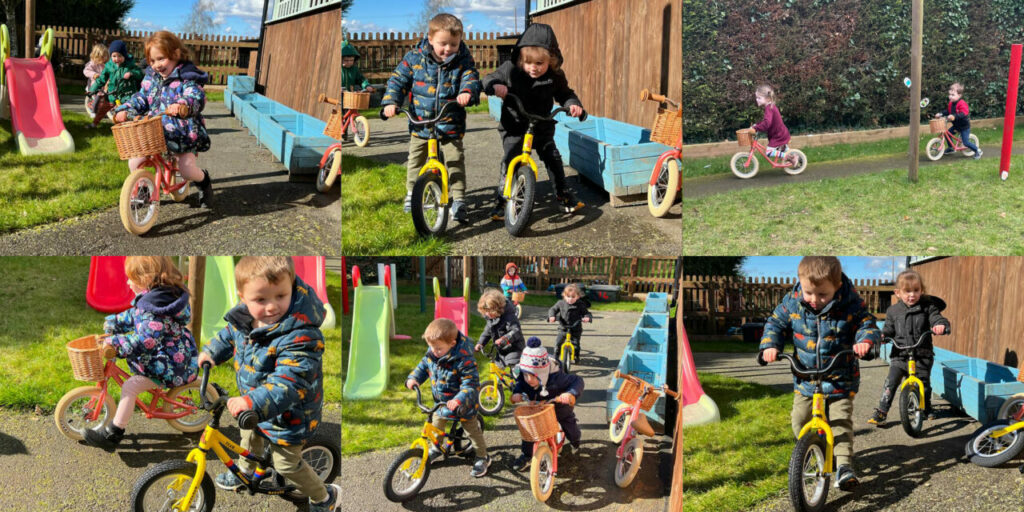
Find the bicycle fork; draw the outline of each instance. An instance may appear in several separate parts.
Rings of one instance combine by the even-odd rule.
[[[533,137],[533,130],[532,127],[525,133],[522,149],[522,154],[514,158],[509,164],[507,168],[503,196],[506,199],[511,199],[511,194],[513,174],[519,163],[526,162],[534,174],[536,180],[538,176],[538,172],[536,164],[531,157]]]
[[[825,419],[825,398],[823,394],[816,393],[813,395],[812,410],[812,417],[811,421],[804,425],[797,436],[798,442],[806,434],[813,430],[817,433],[819,431],[824,431],[826,443],[825,464],[824,474],[833,474],[833,453],[834,439],[832,431],[829,425]]]
[[[911,383],[916,383],[919,397],[919,408],[924,408],[925,404],[924,390],[924,386],[922,381],[916,377],[916,361],[911,357],[908,361],[908,372],[909,376],[902,382],[899,388],[900,393],[904,387]]]
[[[449,181],[447,172],[441,172],[442,169],[438,157],[438,142],[436,138],[432,137],[428,139],[428,156],[427,163],[420,169],[419,176],[427,172],[435,172],[439,173],[442,181],[441,200],[441,204],[445,205],[449,203]]]

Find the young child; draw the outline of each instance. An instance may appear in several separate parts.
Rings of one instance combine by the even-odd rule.
[[[756,89],[755,94],[757,105],[764,108],[765,114],[761,121],[751,126],[753,131],[766,133],[768,137],[767,155],[771,157],[782,156],[785,161],[796,165],[795,156],[786,154],[791,136],[782,119],[781,114],[775,102],[775,96],[773,88],[769,85],[763,84]]]
[[[506,263],[505,271],[506,271],[500,283],[504,296],[510,300],[513,292],[525,292],[528,290],[520,277],[519,277],[517,265],[513,262]]]
[[[974,159],[980,159],[982,155],[981,149],[973,144],[970,140],[970,127],[969,108],[967,102],[962,97],[964,89],[963,85],[958,82],[952,84],[948,92],[949,101],[946,108],[942,112],[935,115],[936,118],[946,117],[953,124],[949,130],[950,136],[959,132],[963,145],[974,152]],[[947,145],[945,153],[954,153],[953,149]]]
[[[94,109],[95,115],[91,127],[95,128],[117,102],[125,103],[138,91],[142,77],[142,71],[136,64],[133,56],[128,53],[126,44],[121,40],[115,40],[109,46],[109,59],[87,89],[88,93],[95,93],[106,85],[107,95],[106,99],[96,102]],[[95,46],[90,59],[95,59],[96,50]],[[94,60],[89,63],[94,64]]]
[[[947,306],[941,298],[925,294],[924,279],[914,270],[905,270],[898,275],[896,282],[895,293],[900,301],[888,308],[882,336],[896,339],[901,345],[912,345],[925,333],[929,332],[938,335],[945,334],[949,328],[949,321],[940,314]],[[894,344],[890,359],[890,370],[883,387],[879,404],[868,422],[879,426],[884,423],[895,393],[903,378],[908,375],[908,351],[896,348]],[[926,417],[932,419],[930,373],[934,357],[932,340],[929,334],[914,351],[916,366],[916,375],[924,385],[924,408]]]
[[[357,62],[360,57],[358,50],[351,45],[348,41],[344,41],[342,45],[342,91],[359,91],[364,89],[368,92],[374,92],[369,82],[361,73],[359,68]]]
[[[461,21],[453,15],[441,13],[431,19],[428,28],[428,36],[413,50],[407,53],[390,78],[381,102],[386,117],[392,118],[411,92],[411,110],[421,119],[432,119],[444,105],[454,100],[462,107],[478,104],[481,87],[475,63],[466,45],[462,42],[463,28]],[[452,200],[451,216],[461,224],[469,223],[468,212],[464,199],[466,186],[462,138],[465,132],[465,110],[450,108],[446,117],[436,127],[449,175],[449,183]],[[407,192],[404,202],[404,212],[410,213],[412,189],[422,166],[426,161],[430,131],[427,127],[416,128],[410,124],[410,141],[407,164]]]
[[[555,353],[558,353],[558,349],[565,337],[567,329],[570,334],[570,339],[575,349],[574,363],[578,362],[581,348],[580,341],[582,330],[582,325],[573,325],[579,322],[590,322],[594,319],[589,311],[590,304],[589,300],[582,296],[582,292],[578,284],[572,283],[563,288],[562,298],[548,310],[548,322],[551,323],[557,320],[559,325],[555,346]]]
[[[93,47],[90,54],[90,61],[84,67],[83,73],[88,79],[86,87],[86,91],[88,91],[96,79],[104,69],[106,64],[109,60],[110,56],[107,47],[102,44],[97,43]]]
[[[478,310],[486,319],[486,325],[475,347],[475,351],[482,351],[492,339],[498,349],[498,364],[502,367],[515,367],[519,362],[525,343],[520,324],[515,312],[515,308],[510,301],[507,301],[504,295],[496,289],[488,288],[481,296],[478,302]]]
[[[850,280],[843,273],[838,258],[809,256],[802,259],[798,267],[798,283],[776,308],[764,326],[764,334],[759,347],[765,362],[773,362],[784,347],[786,338],[791,336],[800,362],[809,369],[818,368],[818,354],[822,365],[827,365],[835,353],[851,348],[862,358],[879,339],[879,333],[872,315],[868,312]],[[835,437],[836,483],[840,489],[848,491],[857,486],[858,480],[852,465],[854,432],[852,417],[854,396],[858,390],[860,378],[858,360],[851,355],[844,355],[844,359],[836,363],[822,385],[826,400],[827,415]],[[813,387],[809,382],[794,376],[795,391],[791,420],[794,436],[798,435],[801,427],[811,419]]]
[[[432,321],[424,331],[423,338],[429,348],[420,362],[408,376],[405,386],[410,390],[424,382],[428,378],[432,379],[432,394],[434,401],[446,403],[435,413],[432,425],[444,431],[450,419],[460,421],[473,442],[476,457],[470,475],[477,478],[485,476],[491,463],[483,433],[476,419],[477,414],[479,379],[476,362],[469,342],[450,319],[439,318]],[[432,444],[428,455],[431,461],[442,453]]]
[[[529,113],[542,116],[549,115],[556,101],[563,106],[569,107],[571,116],[578,117],[584,112],[580,100],[569,86],[564,72],[560,69],[563,60],[554,31],[549,25],[537,23],[529,26],[520,37],[513,51],[511,60],[503,63],[497,70],[485,77],[483,84],[485,93],[504,99],[508,93],[514,94],[522,101],[524,109]],[[571,213],[584,206],[567,186],[561,156],[554,143],[555,123],[545,123],[536,125],[534,135],[534,145],[553,182],[557,200],[565,210]],[[502,196],[508,163],[521,153],[528,122],[515,109],[505,102],[502,109],[499,128],[504,154],[499,174],[496,202],[490,217],[496,221],[504,220],[505,200]]]
[[[570,443],[566,455],[576,451],[580,448],[581,433],[574,411],[574,406],[584,389],[584,380],[576,375],[564,373],[557,370],[557,361],[546,352],[539,338],[531,337],[528,341],[519,364],[520,372],[511,398],[512,404],[526,400],[537,401],[555,400],[555,411],[558,422]],[[520,456],[514,461],[514,470],[523,471],[529,466],[532,453],[532,443],[522,440]]]
[[[208,81],[209,75],[199,70],[188,58],[188,53],[177,36],[167,31],[158,31],[148,38],[145,45],[145,53],[150,66],[146,70],[141,89],[116,108],[115,122],[119,123],[138,116],[162,113],[162,121],[168,150],[177,157],[180,174],[186,179],[198,184],[198,205],[210,209],[213,204],[212,186],[208,172],[197,167],[197,153],[209,150],[210,142],[202,112],[206,102],[205,93],[202,86]],[[129,168],[134,171],[146,159],[139,157],[129,159]]]
[[[324,318],[325,308],[313,290],[295,275],[293,261],[285,257],[243,257],[235,266],[235,278],[240,302],[225,315],[227,325],[203,348],[198,360],[200,366],[205,362],[217,365],[233,357],[239,396],[230,398],[226,406],[233,417],[247,410],[256,411],[260,421],[258,429],[241,431],[241,447],[253,453],[262,454],[269,439],[275,470],[294,484],[310,499],[310,511],[332,511],[340,509],[340,485],[325,486],[315,472],[302,459],[302,443],[312,437],[321,419],[323,394],[322,356],[324,349],[323,335],[319,328]],[[230,470],[216,476],[215,484],[222,489],[236,491],[244,487],[242,483]],[[250,475],[256,470],[254,462],[241,458],[236,462],[239,470]]]
[[[170,388],[184,385],[195,380],[197,373],[197,349],[192,334],[186,326],[190,320],[189,294],[183,287],[184,278],[170,258],[153,256],[128,256],[124,264],[129,287],[136,295],[129,310],[106,317],[103,331],[111,336],[105,339],[109,351],[116,351],[117,357],[126,359],[128,368],[133,375],[121,384],[121,396],[112,423],[105,428],[87,429],[83,434],[87,444],[111,451],[121,442],[135,406],[135,399],[138,394],[154,388]]]

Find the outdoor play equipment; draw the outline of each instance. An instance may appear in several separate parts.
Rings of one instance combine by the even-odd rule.
[[[362,284],[358,266],[352,266],[353,305],[352,324],[348,369],[343,391],[344,398],[356,400],[377,398],[387,386],[389,367],[389,342],[394,332],[394,320],[390,289],[392,285],[389,266],[384,267],[384,286],[371,286]]]
[[[90,261],[90,267],[86,291],[86,300],[90,307],[104,313],[118,313],[129,308],[135,295],[129,287],[124,269],[126,256],[91,256]]]
[[[321,329],[331,329],[335,327],[336,323],[336,316],[332,306],[328,300],[326,280],[326,261],[324,256],[292,256],[296,275],[300,278],[308,285],[313,288],[318,297],[324,305],[326,311],[324,319],[321,325]]]
[[[0,89],[6,92],[15,140],[22,155],[74,153],[74,140],[65,128],[61,115],[58,90],[50,60],[54,44],[53,29],[47,29],[40,40],[40,56],[36,58],[15,58],[10,55],[9,35],[6,26],[0,24]]]
[[[632,376],[623,374],[617,370],[613,376],[624,380],[618,396],[628,408],[619,421],[613,422],[610,428],[610,434],[614,442],[618,442],[619,446],[616,452],[617,461],[614,476],[616,484],[621,488],[628,487],[637,475],[644,454],[644,440],[642,436],[654,436],[654,431],[644,415],[638,414],[642,410],[649,410],[659,398],[659,391],[647,382]],[[678,398],[678,394],[663,385],[662,392],[674,398]]]
[[[230,256],[211,256],[206,258],[205,265],[205,276],[203,288],[201,339],[196,340],[199,345],[209,341],[223,328],[228,324],[223,316],[238,302],[238,296],[234,272],[234,258]]]
[[[341,138],[346,128],[343,124],[341,114],[337,109],[333,109],[324,130],[324,135],[340,140],[333,144],[325,150],[321,159],[317,176],[316,187],[319,192],[327,192],[332,187],[334,182],[340,173],[341,165]],[[321,93],[318,98],[318,102],[323,102],[337,106],[339,103],[337,99],[330,98]],[[357,133],[356,144],[360,146],[365,145],[365,139],[361,145],[360,140]],[[346,112],[346,119],[349,113]]]
[[[464,286],[463,295],[458,297],[442,297],[438,277],[433,277],[433,284],[435,306],[434,319],[445,318],[452,320],[456,325],[460,333],[468,336],[469,322],[469,304],[470,280],[468,277],[464,278]]]
[[[753,178],[758,173],[759,164],[756,154],[760,153],[769,163],[774,168],[782,168],[787,174],[798,175],[806,169],[808,163],[806,155],[800,150],[791,148],[786,150],[786,157],[795,156],[795,159],[791,161],[779,155],[769,157],[767,153],[767,147],[756,139],[756,131],[751,128],[736,131],[737,141],[740,147],[749,147],[749,150],[738,152],[734,154],[730,161],[730,167],[735,176],[744,179]]]
[[[720,417],[719,410],[716,404],[703,390],[699,381],[691,348],[684,328],[681,332],[680,350],[678,356],[683,360],[683,380],[680,384],[683,397],[683,414],[684,426],[711,423],[719,421]]]
[[[936,161],[942,158],[948,148],[953,151],[960,151],[964,156],[973,157],[975,152],[967,148],[961,140],[960,134],[953,135],[949,131],[949,127],[952,123],[945,118],[930,119],[929,126],[931,133],[938,136],[930,139],[926,147],[926,155],[931,161]],[[969,141],[978,148],[979,140],[976,135],[970,134]]]
[[[1008,78],[1007,97],[1004,119],[1003,137],[1001,149],[1000,170],[1000,178],[1005,181],[1008,177],[1013,141],[1013,135],[1018,92],[1018,88],[1022,57],[1022,44],[1013,44],[1011,48],[1011,55]]]
[[[651,94],[647,88],[641,91],[641,102],[649,100],[674,106],[675,110],[659,107],[651,135],[651,141],[660,143],[672,148],[660,154],[651,173],[647,194],[649,212],[656,217],[663,217],[673,205],[677,194],[681,191],[682,181],[682,111],[679,104],[660,94]]]

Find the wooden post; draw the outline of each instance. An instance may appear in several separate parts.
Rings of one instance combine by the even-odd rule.
[[[672,483],[670,493],[670,502],[668,510],[682,510],[683,490],[683,407],[681,399],[677,403],[677,417],[675,423],[675,434],[673,444],[674,459]],[[683,316],[683,294],[682,277],[680,274],[679,281],[676,320],[677,340],[681,340],[684,331]],[[682,390],[682,375],[683,361],[681,355],[677,355],[678,364],[676,382],[680,393]]]
[[[630,270],[630,277],[627,284],[627,296],[631,296],[634,292],[635,288],[635,279],[637,272],[638,258],[635,257],[631,259]]]
[[[35,0],[25,0],[26,15],[25,20],[25,44],[23,54],[24,58],[28,59],[33,57],[34,39],[35,11]]]
[[[462,261],[463,279],[463,283],[466,277],[472,280],[472,276],[471,272],[472,264],[470,256],[463,256]]]
[[[191,320],[189,324],[189,330],[193,332],[193,336],[196,337],[197,347],[201,347],[203,342],[200,338],[201,334],[202,319],[203,299],[205,276],[205,256],[189,256],[188,279],[188,289],[190,296],[190,305],[192,312]]]
[[[616,285],[616,277],[617,277],[616,273],[617,269],[616,268],[616,257],[611,255],[610,260],[609,280],[608,284],[612,286]]]
[[[717,313],[718,313],[717,280],[715,277],[710,277],[708,284],[708,309],[711,334],[717,334],[718,330]]]
[[[923,0],[912,0],[912,30],[911,53],[911,86],[910,109],[909,142],[909,157],[908,178],[910,182],[916,183],[918,176],[919,150],[920,143],[919,134],[921,121],[920,117],[922,52],[923,14]]]

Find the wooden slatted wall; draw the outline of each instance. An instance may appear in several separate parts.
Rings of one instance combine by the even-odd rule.
[[[341,88],[341,33],[340,7],[310,15],[287,19],[279,23],[267,24],[266,29],[258,83],[266,88],[265,96],[299,111],[326,121],[330,114],[329,104],[317,103],[317,96],[322,93],[332,97],[339,97]]]

